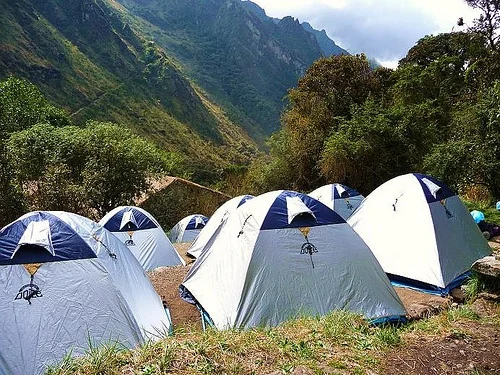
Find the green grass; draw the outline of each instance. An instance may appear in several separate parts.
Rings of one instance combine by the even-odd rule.
[[[279,371],[284,374],[290,373],[299,366],[308,368],[319,374],[323,373],[327,370],[347,369],[353,373],[365,373],[365,369],[374,368],[380,363],[384,353],[393,348],[401,345],[403,341],[397,328],[389,326],[380,328],[371,326],[358,315],[344,312],[334,312],[323,318],[300,318],[271,329],[258,328],[244,331],[234,330],[225,331],[209,330],[204,333],[193,331],[184,331],[155,343],[148,343],[135,350],[123,350],[120,346],[111,344],[98,348],[91,346],[83,357],[73,358],[69,355],[57,366],[47,372],[51,375],[76,374],[120,374],[125,368],[136,374],[163,374],[167,373],[188,374],[255,374]]]
[[[441,312],[440,314],[425,319],[414,321],[402,328],[402,334],[420,334],[433,336],[440,335],[446,332],[453,333],[452,330],[458,329],[454,326],[458,323],[466,321],[476,321],[480,319],[478,315],[472,310],[471,306],[466,304],[467,305],[460,305]]]
[[[490,318],[480,318],[469,305],[461,305],[442,312],[438,315],[401,326],[372,326],[361,317],[351,313],[336,311],[324,317],[305,317],[292,320],[275,328],[256,328],[242,331],[238,330],[219,331],[212,329],[202,332],[186,328],[158,342],[151,342],[133,350],[127,350],[116,344],[109,344],[98,348],[91,345],[84,356],[76,358],[71,357],[71,353],[57,366],[51,368],[46,374],[55,375],[77,374],[84,375],[107,374],[111,375],[124,373],[145,375],[160,374],[263,374],[276,372],[289,375],[298,368],[305,368],[316,374],[366,374],[372,372],[379,373],[384,365],[384,360],[393,350],[401,350],[407,342],[428,342],[444,337],[457,340],[467,340],[475,336],[470,327],[484,324],[490,326],[495,322]]]
[[[485,219],[487,222],[500,224],[500,210],[496,210],[496,201],[492,201],[488,199],[483,200],[473,201],[475,202],[463,200],[464,203],[469,211],[478,210],[484,213]]]
[[[467,301],[472,301],[482,292],[491,292],[496,293],[500,292],[500,282],[499,280],[489,276],[480,274],[474,271],[471,276],[468,280],[463,286]]]

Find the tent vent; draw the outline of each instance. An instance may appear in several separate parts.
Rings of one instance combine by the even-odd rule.
[[[291,224],[294,219],[298,217],[306,215],[311,216],[316,221],[316,217],[312,211],[305,204],[299,197],[295,196],[296,197],[286,197],[287,210],[288,218],[288,224]]]
[[[55,256],[55,252],[52,244],[50,226],[48,219],[41,221],[33,221],[29,223],[18,243],[18,244],[11,257],[12,260],[21,248],[31,248],[35,247],[43,249],[49,252],[53,256]]]
[[[422,178],[422,182],[425,184],[429,191],[434,197],[435,198],[437,198],[437,194],[441,189],[441,187],[426,178]]]
[[[199,227],[203,228],[205,225],[205,223],[202,217],[198,216],[196,216],[195,219],[195,228],[199,228]]]
[[[344,187],[339,184],[337,186],[336,184],[336,189],[340,197],[344,198],[349,197],[349,193],[348,192]]]
[[[131,230],[132,229],[136,229],[138,228],[138,224],[132,210],[128,210],[130,211],[127,211],[123,214],[120,226],[120,231],[124,228]]]

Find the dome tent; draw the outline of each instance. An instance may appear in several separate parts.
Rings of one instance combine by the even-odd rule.
[[[274,191],[251,199],[232,213],[216,238],[210,241],[207,248],[196,261],[180,287],[181,296],[187,301],[196,304],[218,329],[245,328],[257,326],[274,326],[286,320],[301,315],[324,315],[335,309],[344,309],[362,314],[369,319],[386,319],[399,318],[405,314],[404,308],[385,274],[371,252],[361,239],[340,216],[320,202],[306,195],[290,191]]]
[[[241,195],[243,196],[238,196],[229,200],[219,207],[210,218],[207,223],[202,229],[192,244],[187,252],[187,254],[197,259],[209,241],[219,228],[227,219],[231,213],[248,200],[254,197],[251,195]]]
[[[440,294],[446,294],[461,283],[474,262],[478,259],[490,254],[491,250],[471,216],[459,197],[444,184],[429,176],[416,173],[411,173],[396,177],[384,183],[368,195],[348,221],[370,248],[391,280],[402,285]]]
[[[208,221],[208,219],[206,216],[199,214],[194,214],[186,217],[179,221],[171,230],[169,234],[169,237],[172,243],[183,242],[190,242],[194,240]]]
[[[94,345],[117,342],[127,347],[133,347],[146,341],[162,337],[169,331],[171,324],[159,298],[138,262],[126,247],[112,234],[96,223],[79,215],[62,212],[40,212],[28,213],[0,230],[0,336],[0,374],[38,374],[44,372],[47,366],[62,360],[67,353],[79,355],[87,349],[90,341]]]
[[[151,214],[141,208],[132,206],[122,206],[114,209],[107,214],[98,223],[111,232],[125,244],[138,260],[144,270],[149,271],[162,266],[169,266],[186,265],[181,257],[177,252],[161,227]]]
[[[345,220],[354,212],[364,198],[361,194],[354,189],[337,183],[322,186],[309,193],[308,195],[320,201],[336,212]]]

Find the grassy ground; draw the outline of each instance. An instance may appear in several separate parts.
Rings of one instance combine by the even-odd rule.
[[[486,338],[498,339],[494,332],[500,332],[500,304],[491,304],[492,312],[481,318],[470,305],[458,306],[430,318],[414,322],[402,327],[372,327],[357,315],[343,312],[334,312],[323,318],[304,318],[292,321],[273,329],[255,329],[244,331],[221,331],[209,330],[204,333],[189,330],[177,331],[175,335],[156,343],[149,343],[135,350],[126,350],[116,344],[99,348],[91,347],[85,356],[78,358],[67,357],[60,365],[49,370],[47,374],[85,374],[182,374],[368,374],[411,373],[408,368],[398,369],[398,357],[404,348],[417,344],[417,355],[427,352],[424,343],[435,345],[443,340],[444,344],[451,337],[454,341],[463,340],[470,345],[477,330],[487,329]],[[494,374],[476,366],[463,374]],[[499,352],[495,357],[487,350],[484,354],[498,362]],[[407,365],[412,362],[410,354],[401,360]],[[481,359],[475,358],[473,363],[480,363]],[[498,342],[492,342],[492,346],[498,347]],[[428,359],[434,358],[429,350]],[[489,346],[482,341],[480,346]],[[500,366],[495,362],[491,366]]]

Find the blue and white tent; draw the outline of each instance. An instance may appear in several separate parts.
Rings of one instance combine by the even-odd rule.
[[[249,200],[232,213],[215,238],[209,242],[208,247],[196,261],[180,287],[181,295],[186,301],[197,304],[218,329],[245,328],[257,326],[275,326],[291,318],[303,315],[324,315],[335,309],[343,309],[362,314],[369,319],[380,320],[398,318],[405,315],[404,307],[376,259],[362,240],[340,216],[320,202],[306,195],[290,191],[273,191]]]
[[[0,374],[39,374],[45,372],[47,366],[60,362],[66,354],[79,355],[88,349],[89,339],[93,345],[117,342],[131,349],[147,340],[161,338],[170,330],[171,324],[160,299],[140,265],[132,254],[115,236],[98,224],[79,215],[62,212],[33,212],[27,214],[5,227],[0,232]]]
[[[459,197],[444,184],[430,176],[416,173],[411,173],[394,178],[381,185],[365,198],[354,214],[347,221],[367,244],[393,282],[402,285],[440,294],[446,294],[461,283],[475,261],[490,254],[491,250],[471,216]]]
[[[194,214],[186,217],[179,221],[171,230],[169,234],[169,237],[172,243],[185,242],[193,242],[200,232],[207,223],[209,219],[205,216],[200,214]]]
[[[184,261],[173,246],[160,225],[151,214],[141,208],[133,206],[123,206],[115,208],[111,211],[100,220],[99,224],[110,231],[126,245],[138,260],[144,270],[149,271],[162,266],[170,266],[185,265]]]
[[[308,195],[320,201],[336,212],[345,220],[352,214],[365,197],[354,189],[337,183],[322,186],[309,193]]]
[[[203,250],[214,235],[217,235],[219,229],[236,209],[254,196],[251,195],[241,195],[243,196],[238,196],[229,200],[222,205],[215,211],[194,241],[187,252],[187,254],[195,258],[199,257]]]

